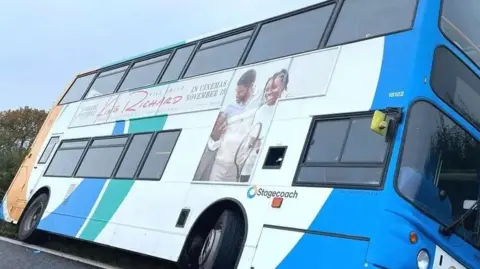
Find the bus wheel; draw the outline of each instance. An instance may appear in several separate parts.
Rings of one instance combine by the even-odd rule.
[[[234,268],[239,253],[243,238],[243,223],[240,217],[233,211],[229,210],[225,210],[220,216],[218,220],[205,237],[199,235],[194,237],[190,246],[191,249],[195,255],[189,257],[194,260],[189,262],[189,268],[208,269],[219,269]]]
[[[48,194],[42,193],[34,199],[32,203],[29,205],[21,219],[18,229],[18,236],[19,240],[23,241],[27,241],[31,242],[36,240],[34,233],[37,227],[46,208],[48,201]]]

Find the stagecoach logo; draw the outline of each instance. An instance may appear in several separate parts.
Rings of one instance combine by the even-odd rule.
[[[273,198],[277,197],[284,198],[289,198],[296,199],[298,196],[297,190],[293,191],[279,191],[269,190],[261,188],[259,188],[255,185],[254,185],[247,190],[247,196],[250,200],[256,196],[262,196],[268,198]]]

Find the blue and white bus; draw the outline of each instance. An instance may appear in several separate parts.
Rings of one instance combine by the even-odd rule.
[[[480,0],[331,0],[238,28],[193,39],[79,74],[67,88],[51,111],[3,201],[1,215],[4,220],[18,225],[20,240],[32,240],[36,229],[179,262],[183,268],[220,269],[349,268],[449,269],[480,268],[479,176],[480,100]]]

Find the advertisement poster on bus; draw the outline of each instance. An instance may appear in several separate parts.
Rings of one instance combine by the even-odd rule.
[[[287,59],[244,68],[237,70],[231,82],[221,108],[194,176],[193,181],[248,182],[252,172],[261,147],[272,120],[276,105],[279,99],[285,95],[288,87],[289,79],[288,67],[291,59]]]
[[[209,109],[218,109],[221,105],[226,93],[234,71],[230,71],[217,74],[160,86],[156,87],[117,94],[85,101],[81,105],[69,127],[75,127],[108,122],[166,114],[184,113]]]
[[[165,95],[165,100],[160,107],[157,114],[172,114],[211,109],[218,109],[221,105],[227,91],[231,79],[233,75],[234,71],[229,71],[213,75],[192,79],[185,80],[180,82],[170,84]]]
[[[77,110],[75,115],[70,123],[70,127],[76,127],[89,125],[101,123],[105,123],[108,119],[109,114],[115,106],[115,104],[118,98],[118,95],[112,95],[110,96],[102,97],[84,101],[80,104]]]
[[[152,88],[122,93],[118,99],[113,110],[112,110],[108,119],[109,122],[113,121],[124,120],[135,118],[147,117],[156,115],[159,108],[162,104],[164,96],[168,86],[161,86]]]

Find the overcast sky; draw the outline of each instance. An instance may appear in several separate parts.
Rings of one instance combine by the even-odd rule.
[[[18,0],[12,1],[0,0],[0,78],[0,110],[9,109],[27,105],[33,107],[47,109],[52,106],[64,87],[76,73],[98,67],[123,58],[135,55],[223,28],[245,24],[319,2],[319,0],[205,0],[201,1],[195,0],[128,0]]]

